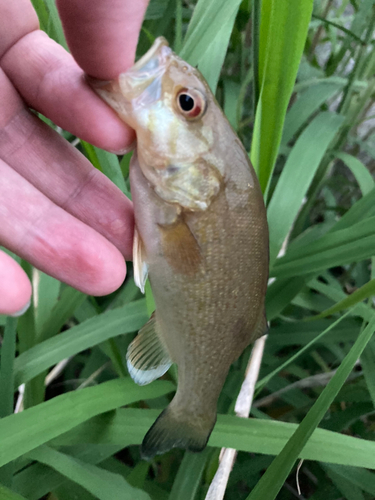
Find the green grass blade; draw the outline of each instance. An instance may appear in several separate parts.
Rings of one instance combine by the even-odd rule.
[[[117,155],[98,148],[94,146],[94,149],[101,167],[102,171],[124,194],[128,194],[129,192],[125,182]]]
[[[55,450],[47,446],[42,446],[29,453],[28,457],[39,462],[47,465],[84,488],[95,496],[100,500],[150,500],[150,497],[143,491],[132,487],[121,475],[112,473],[101,468]]]
[[[274,500],[280,490],[295,462],[314,431],[317,427],[327,411],[349,375],[359,357],[374,333],[375,327],[375,316],[363,331],[348,354],[345,358],[335,374],[301,423],[296,431],[287,443],[281,452],[274,460],[251,493],[246,500]]]
[[[322,159],[329,145],[343,123],[343,117],[329,112],[320,114],[311,122],[298,139],[290,154],[284,167],[269,205],[267,213],[270,233],[270,268],[273,265],[284,241],[289,232],[301,206],[303,199],[307,192]]]
[[[283,370],[297,359],[304,353],[308,350],[316,343],[320,341],[324,336],[338,325],[349,313],[347,313],[331,324],[324,330],[320,334],[315,337],[301,349],[284,362],[280,364],[277,368],[267,375],[261,379],[257,381],[256,385],[256,389],[262,388],[276,375]]]
[[[297,424],[265,419],[246,419],[228,415],[218,415],[218,420],[209,441],[209,446],[220,448],[224,447],[231,448],[251,453],[258,453],[268,455],[275,455],[279,453],[298,428]],[[124,446],[137,445],[141,443],[145,434],[160,413],[158,410],[148,410],[128,408],[116,410],[114,414],[97,416],[51,442],[53,446],[69,445],[80,443],[97,443],[116,444]],[[324,457],[325,462],[375,469],[375,442],[354,437],[318,428],[313,433],[306,445],[299,454],[299,458],[320,461]]]
[[[323,470],[324,468],[328,476],[332,481],[335,485],[338,490],[344,495],[345,500],[365,500],[363,495],[361,489],[356,486],[351,482],[347,479],[338,474],[334,469],[330,467],[326,464],[322,464]]]
[[[360,222],[347,229],[327,233],[317,241],[307,245],[289,248],[285,256],[277,260],[270,273],[273,276],[283,278],[312,273],[318,273],[331,267],[360,261],[364,259],[369,258],[373,255],[375,246],[375,217],[371,217]]]
[[[295,81],[300,60],[303,52],[313,5],[313,0],[262,0],[259,51],[259,71],[260,93],[255,120],[253,140],[251,150],[251,159],[258,176],[263,191],[265,191],[272,173],[280,144],[286,111]]]
[[[44,324],[51,314],[52,310],[56,305],[58,300],[61,284],[59,281],[34,268],[33,273],[33,299],[35,304],[34,308],[35,320],[35,325],[37,336],[42,331]]]
[[[241,0],[199,0],[196,6],[186,34],[183,47],[181,51],[180,56],[194,66],[198,64],[202,57],[205,51],[209,49],[210,45],[216,41],[216,35],[223,29],[232,22],[233,16],[238,10]]]
[[[272,346],[275,349],[288,346],[304,345],[310,342],[312,338],[316,337],[324,330],[335,322],[330,319],[325,319],[314,322],[308,322],[303,325],[299,322],[274,324],[270,331],[270,335],[267,344]],[[355,341],[359,333],[360,328],[360,324],[355,318],[349,318],[332,328],[330,335],[323,338],[322,344],[327,345],[339,342],[347,342],[351,343]],[[317,342],[320,343],[319,339]]]
[[[24,496],[29,500],[38,500],[57,488],[61,484],[66,483],[66,479],[60,474],[54,470],[40,463],[36,462],[22,469],[14,476],[13,485],[13,489],[20,494]],[[104,461],[121,450],[122,446],[110,445],[92,445],[86,444],[82,446],[69,447],[68,451],[70,455],[83,461],[94,465]]]
[[[357,181],[363,195],[368,194],[374,187],[374,180],[371,174],[367,168],[360,160],[353,156],[349,154],[344,152],[336,153],[336,157],[344,162],[348,167],[351,171]]]
[[[60,361],[111,338],[122,334],[134,332],[146,323],[148,317],[146,313],[145,302],[143,299],[123,305],[123,307],[112,310],[90,319],[69,329],[61,334],[39,344],[30,349],[18,357],[15,362],[15,387],[31,379],[37,375]]]
[[[65,38],[64,32],[63,30],[61,21],[58,13],[56,5],[54,0],[44,0],[45,4],[47,7],[49,12],[48,27],[47,31],[48,35],[52,38],[58,43],[65,48],[65,50],[69,51]]]
[[[44,0],[31,0],[31,2],[38,16],[40,27],[40,29],[46,32],[47,32],[48,27],[49,15],[48,11],[44,2]]]
[[[169,500],[195,500],[205,466],[211,452],[211,450],[207,449],[198,454],[185,453],[174,482],[171,492],[169,496]]]
[[[129,194],[129,191],[126,185],[118,158],[115,154],[107,152],[88,143],[84,141],[80,141],[86,153],[88,158],[95,167],[102,172],[125,194]]]
[[[167,0],[152,0],[154,1],[150,2],[148,6],[146,11],[145,18],[146,20],[150,20],[163,18],[168,3]]]
[[[313,279],[308,282],[308,287],[317,292],[327,297],[334,302],[338,302],[347,298],[347,296],[337,281],[334,280],[332,284],[327,284],[317,279]],[[349,313],[358,316],[363,319],[367,322],[371,320],[373,315],[373,309],[368,304],[364,303],[358,303],[356,307],[349,311]]]
[[[253,0],[252,7],[252,35],[251,33],[252,41],[252,65],[253,87],[253,117],[255,117],[256,112],[257,104],[259,100],[260,92],[259,64],[259,60],[260,52],[259,54],[260,31],[261,5],[261,0]],[[267,22],[263,21],[263,30],[267,26]]]
[[[369,393],[370,393],[373,405],[375,408],[375,343],[373,338],[368,344],[362,354],[361,358],[361,362],[365,380]]]
[[[130,378],[112,380],[96,386],[64,394],[19,413],[11,415],[0,420],[0,466],[4,465],[80,424],[98,414],[141,400],[159,397],[171,391],[174,387],[172,383],[165,381],[158,381],[143,387],[136,386]]]
[[[76,309],[80,307],[82,303],[86,300],[87,296],[81,292],[71,287],[66,287],[61,294],[57,303],[52,310],[50,315],[47,319],[39,336],[39,340],[46,339],[55,335],[59,332],[68,319],[72,317]]]
[[[371,496],[375,498],[375,474],[369,471],[362,469],[357,469],[336,465],[329,465],[325,464],[324,468],[331,470],[343,478],[352,482],[352,483],[371,495]]]
[[[0,419],[13,413],[14,396],[13,392],[14,378],[13,366],[14,362],[16,347],[16,334],[17,318],[15,318],[8,316],[4,331],[4,335],[1,347],[0,382]]]
[[[308,277],[295,277],[290,279],[278,279],[268,286],[266,298],[266,305],[267,317],[269,321],[275,318],[282,312],[284,308],[288,306],[293,299],[300,291],[308,279]]]
[[[335,83],[324,82],[320,84],[312,86],[304,91],[289,110],[286,115],[281,144],[286,145],[295,136],[310,117],[314,113],[329,99],[333,97],[343,86]]]
[[[14,379],[14,374],[13,367],[16,349],[16,334],[17,318],[8,317],[5,327],[3,340],[1,347],[0,382],[0,419],[12,414],[14,405],[14,395],[13,391]],[[13,464],[10,463],[0,468],[0,484],[11,487],[14,469]]]
[[[211,43],[207,49],[203,51],[203,55],[199,60],[198,67],[207,81],[213,93],[215,94],[220,74],[227,50],[237,13],[237,8],[226,21],[216,34],[214,43]]]
[[[175,20],[176,18],[175,27],[175,28],[174,51],[178,54],[180,51],[182,47],[182,24],[183,26],[182,17],[182,0],[176,0],[176,5]]]
[[[3,500],[27,500],[26,498],[10,490],[1,484],[0,485],[0,499]]]
[[[375,215],[375,187],[369,193],[365,195],[351,207],[335,225],[330,231],[335,231],[347,228],[352,226],[358,222],[364,219]]]
[[[229,79],[224,79],[223,83],[224,85],[224,112],[230,123],[236,131],[238,127],[238,115],[237,111],[240,94],[241,86],[240,84]]]
[[[374,295],[375,295],[375,279],[373,279],[339,302],[333,306],[325,310],[318,315],[306,319],[310,320],[320,319],[341,311],[348,308],[353,306]]]

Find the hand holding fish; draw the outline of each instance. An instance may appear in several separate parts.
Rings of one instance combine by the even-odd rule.
[[[29,111],[29,107],[42,113],[62,128],[99,147],[118,152],[129,147],[134,140],[134,132],[125,124],[96,96],[83,79],[83,70],[99,78],[112,78],[133,64],[138,37],[147,1],[91,0],[89,10],[85,0],[64,0],[57,3],[71,50],[82,70],[70,54],[38,28],[38,20],[30,0],[12,0],[0,3],[0,244],[30,262],[43,271],[89,294],[100,295],[110,293],[122,283],[125,275],[125,264],[123,256],[130,259],[133,234],[133,211],[130,201],[76,149]],[[0,313],[12,314],[23,309],[31,297],[31,286],[25,273],[11,257],[0,250]]]

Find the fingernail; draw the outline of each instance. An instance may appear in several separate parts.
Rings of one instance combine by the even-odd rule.
[[[123,155],[128,153],[135,149],[136,145],[136,140],[135,140],[127,147],[123,149],[114,151],[115,150],[110,150],[111,153],[118,155]]]
[[[24,307],[20,310],[14,313],[9,315],[9,316],[14,317],[18,317],[22,315],[27,311],[30,306],[31,302],[31,300],[29,300]]]

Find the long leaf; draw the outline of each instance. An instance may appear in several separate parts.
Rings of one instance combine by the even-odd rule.
[[[136,301],[119,308],[112,310],[90,319],[66,331],[61,334],[43,342],[30,349],[18,357],[15,362],[15,387],[31,379],[37,375],[60,361],[111,338],[122,334],[134,332],[142,326],[147,321],[147,317],[144,298],[139,301]]]
[[[260,94],[256,112],[253,140],[251,150],[251,159],[258,176],[263,192],[266,189],[273,170],[281,140],[285,115],[296,77],[299,64],[303,51],[307,34],[308,26],[311,16],[313,4],[313,0],[263,0],[261,12],[259,60],[259,72]]]
[[[66,478],[53,469],[41,463],[36,462],[22,469],[14,476],[13,485],[14,490],[24,496],[29,500],[38,500],[42,497],[48,494],[48,492],[53,491],[62,484],[66,482]],[[69,447],[68,451],[70,455],[87,463],[95,465],[104,461],[121,450],[122,447],[117,445],[86,445]]]
[[[199,454],[195,454],[185,453],[174,482],[169,498],[169,500],[195,500],[198,489],[207,460],[211,451],[207,449]]]
[[[344,86],[336,83],[329,82],[329,80],[318,85],[313,85],[300,94],[297,100],[289,110],[286,115],[282,138],[282,144],[285,146],[295,135],[307,121],[313,113],[317,111],[321,105],[329,99]]]
[[[374,295],[375,295],[375,279],[373,279],[354,292],[343,299],[333,306],[325,310],[320,314],[307,319],[320,319],[341,311],[350,307],[352,307],[358,303]]]
[[[81,486],[101,500],[150,500],[150,497],[143,491],[133,487],[120,475],[112,473],[94,465],[86,463],[74,457],[65,454],[46,446],[42,446],[29,453],[28,456],[33,459],[50,466],[63,475]]]
[[[14,379],[14,373],[13,368],[16,349],[16,334],[17,318],[13,318],[9,316],[6,323],[3,340],[0,353],[1,353],[0,376],[0,419],[12,414],[14,406],[14,395],[13,391]],[[13,464],[8,464],[0,468],[0,483],[11,488],[14,469]]]
[[[312,273],[318,273],[328,268],[336,266],[360,261],[373,255],[375,246],[375,217],[371,217],[360,222],[350,228],[328,233],[317,241],[308,245],[290,248],[285,256],[277,260],[271,272],[272,275],[282,278]]]
[[[299,425],[279,421],[260,419],[246,419],[228,415],[218,415],[218,420],[209,441],[209,446],[231,448],[252,453],[275,455],[279,453],[296,430]],[[145,434],[160,413],[156,410],[128,409],[117,409],[114,415],[101,415],[86,422],[52,442],[53,446],[76,444],[80,442],[87,443],[121,444],[125,446],[140,444]],[[325,462],[375,469],[375,442],[358,438],[321,429],[316,429],[305,447],[300,453],[299,457],[311,460],[321,460],[324,455]]]
[[[271,268],[283,243],[296,217],[313,178],[329,145],[343,123],[343,117],[329,112],[325,112],[318,115],[309,125],[301,135],[290,153],[270,202],[267,215],[269,224],[270,236],[270,265]]]
[[[224,61],[233,27],[236,17],[238,8],[236,9],[226,21],[216,34],[214,43],[211,43],[208,48],[204,52],[198,63],[198,67],[207,81],[213,93],[215,94],[220,74]]]
[[[0,420],[0,466],[4,465],[80,424],[98,414],[144,399],[151,399],[167,393],[173,389],[171,382],[159,381],[144,387],[137,387],[129,378],[119,379],[104,383],[97,386],[65,394],[16,414],[11,415]]]
[[[355,178],[358,183],[363,195],[368,194],[374,187],[374,180],[371,174],[365,165],[357,158],[349,154],[344,152],[336,153],[336,157],[343,161],[348,167],[351,171]]]
[[[195,8],[194,13],[189,25],[180,55],[184,59],[185,59],[192,65],[197,65],[203,54],[202,48],[208,49],[215,40],[217,33],[221,31],[228,24],[232,23],[233,16],[241,3],[241,0],[199,0]]]
[[[374,499],[375,496],[375,474],[369,471],[361,469],[355,469],[336,465],[332,465],[324,464],[324,468],[333,471],[344,479],[348,480],[360,488],[364,491],[368,492]]]
[[[26,500],[26,498],[12,491],[4,486],[0,484],[0,499],[3,500]]]

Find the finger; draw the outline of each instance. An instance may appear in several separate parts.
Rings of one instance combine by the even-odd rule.
[[[120,252],[101,235],[54,204],[45,196],[2,161],[0,161],[0,198],[2,202],[0,208],[0,244],[29,261],[33,265],[48,274],[86,293],[93,295],[104,295],[112,292],[120,286],[125,276],[125,262]]]
[[[14,0],[10,1],[4,1],[0,2],[1,33],[0,42],[0,59],[7,51],[11,47],[20,39],[25,35],[39,28],[39,23],[38,18],[30,0]]]
[[[134,132],[121,121],[110,107],[105,104],[85,83],[82,71],[69,53],[41,31],[37,30],[26,35],[15,43],[3,56],[1,60],[1,66],[18,91],[29,105],[49,118],[59,126],[84,140],[109,151],[120,152],[131,145],[135,138]]]
[[[28,111],[4,74],[0,72],[0,95],[4,96],[2,112],[0,116],[0,157],[39,190],[47,196],[56,204],[99,232],[120,249],[127,259],[132,258],[133,216],[132,204],[118,188],[105,176],[93,167],[89,161],[57,133]]]
[[[57,0],[57,4],[64,28],[65,35],[70,49],[78,64],[89,74],[97,78],[106,79],[114,78],[133,64],[139,35],[148,0],[113,0],[109,2],[105,0],[91,0],[89,9],[86,0]]]
[[[32,290],[30,282],[26,274],[20,266],[8,255],[2,251],[0,251],[0,314],[14,315],[23,310],[30,300]]]

